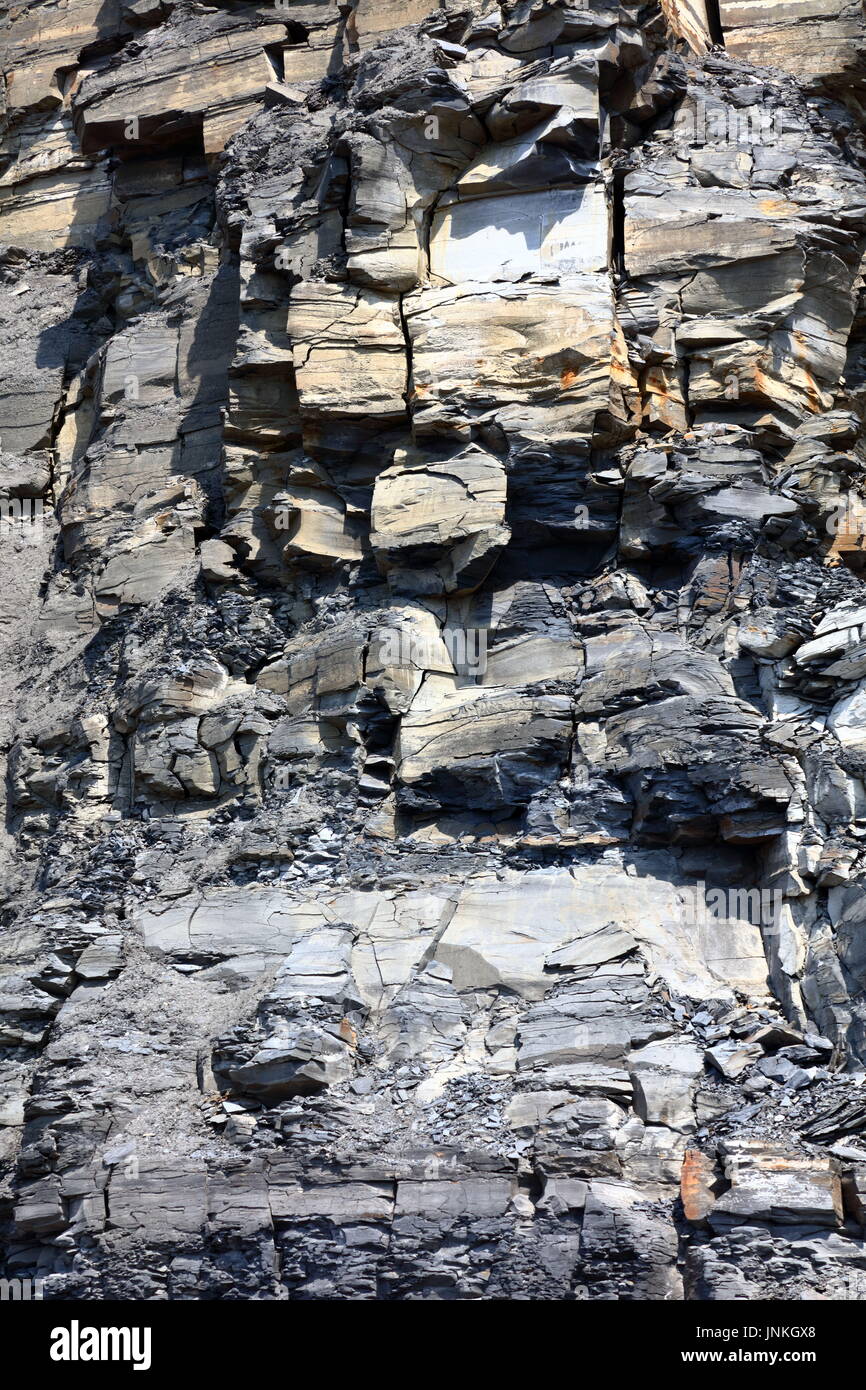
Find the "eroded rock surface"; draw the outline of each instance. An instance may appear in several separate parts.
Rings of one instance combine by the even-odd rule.
[[[41,1277],[50,1299],[861,1299],[866,1257],[866,584],[864,245],[866,241],[866,26],[855,0],[662,0],[661,5],[516,0],[484,5],[39,0],[0,8],[5,99],[0,184],[0,550],[4,562],[2,748],[7,796],[0,940],[0,1234],[7,1275]]]

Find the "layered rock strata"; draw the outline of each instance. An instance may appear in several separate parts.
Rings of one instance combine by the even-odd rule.
[[[661,5],[516,0],[484,5],[163,0],[37,0],[1,7],[5,104],[0,175],[0,550],[4,564],[2,750],[6,789],[0,943],[0,1234],[7,1277],[39,1277],[50,1299],[862,1299],[866,1210],[866,584],[863,420],[866,416],[866,26],[856,0],[662,0]]]

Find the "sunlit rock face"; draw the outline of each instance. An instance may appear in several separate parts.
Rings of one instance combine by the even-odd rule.
[[[6,1275],[42,1278],[56,1299],[848,1299],[863,1258],[866,1176],[864,879],[866,875],[866,501],[863,494],[866,30],[859,4],[825,0],[662,0],[662,5],[526,3],[441,9],[426,0],[197,5],[186,0],[40,0],[2,11],[5,108],[0,174],[0,525],[5,789],[0,1009],[0,1235]]]

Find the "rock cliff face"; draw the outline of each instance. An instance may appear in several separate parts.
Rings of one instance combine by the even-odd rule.
[[[518,1],[439,8],[431,1],[36,0],[1,6],[5,105],[0,186],[0,533],[5,787],[0,1005],[0,1217],[6,1276],[41,1277],[50,1298],[598,1299],[863,1298],[866,1275],[866,499],[862,494],[866,408],[866,26],[857,0]]]

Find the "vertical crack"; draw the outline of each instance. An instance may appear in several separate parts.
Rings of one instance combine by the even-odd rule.
[[[724,30],[722,25],[719,0],[705,0],[708,29],[712,43],[720,47],[725,48]]]
[[[625,168],[613,168],[609,190],[609,200],[611,215],[611,270],[625,280],[627,274],[625,262],[625,226],[624,187],[626,172]]]
[[[413,424],[411,405],[411,399],[414,389],[413,366],[413,355],[412,344],[404,309],[405,294],[399,294],[398,299],[398,311],[404,339],[406,360],[406,385],[403,395],[406,406],[407,422],[411,433]]]

